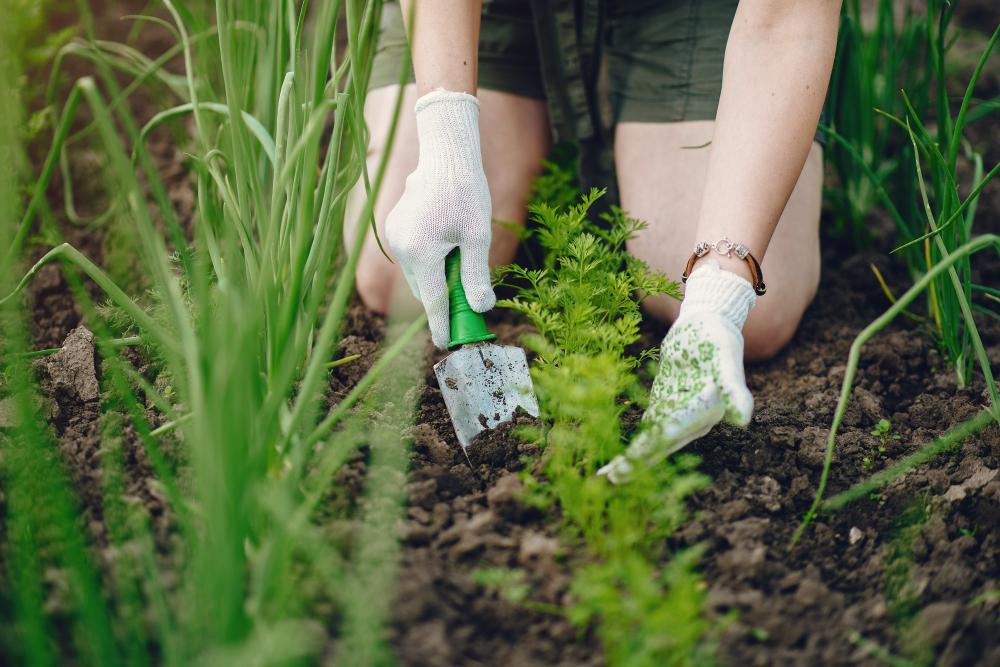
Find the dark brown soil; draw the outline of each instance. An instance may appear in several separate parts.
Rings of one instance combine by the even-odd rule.
[[[556,534],[558,522],[520,500],[522,485],[518,472],[538,458],[538,445],[518,438],[518,428],[538,421],[520,411],[512,422],[476,438],[467,458],[458,445],[433,372],[428,362],[425,388],[408,434],[412,439],[412,469],[407,489],[409,505],[402,533],[404,547],[391,635],[403,665],[576,665],[603,664],[599,647],[590,635],[578,633],[561,615],[530,610],[475,582],[475,573],[485,568],[520,568],[532,589],[532,604],[563,606],[572,570]],[[331,375],[332,401],[340,400],[370,367],[384,332],[385,320],[356,303],[350,308],[339,356],[362,354],[360,360],[333,369]],[[339,472],[328,500],[330,505],[348,513],[363,490],[366,452],[362,449]],[[502,343],[511,343],[524,328],[501,322],[495,328]],[[428,348],[432,360],[443,354]]]
[[[891,279],[901,267],[885,264],[884,255],[864,252],[843,260],[843,249],[827,243],[823,284],[792,345],[773,362],[749,368],[748,381],[758,403],[753,421],[747,430],[720,427],[691,447],[715,481],[691,501],[697,516],[674,537],[675,546],[708,545],[701,567],[709,589],[708,614],[726,625],[718,650],[725,664],[880,665],[852,637],[854,632],[900,655],[918,657],[929,648],[942,664],[997,664],[1000,659],[1000,604],[995,598],[971,606],[977,596],[998,589],[1000,547],[994,530],[1000,519],[1000,431],[994,425],[966,441],[960,449],[898,479],[876,496],[818,520],[792,552],[787,546],[815,492],[849,347],[857,333],[888,305],[866,266],[874,260]],[[472,576],[479,567],[523,567],[537,602],[564,603],[574,545],[557,542],[553,520],[518,501],[520,457],[535,455],[538,447],[503,429],[471,447],[471,468],[457,444],[431,372],[428,383],[416,421],[403,572],[396,611],[395,642],[404,665],[453,665],[601,664],[600,650],[588,636],[578,637],[565,621],[512,604],[474,583]],[[852,401],[839,436],[829,494],[842,490],[911,452],[988,404],[980,382],[961,390],[925,331],[900,319],[865,348]],[[891,420],[893,437],[883,455],[871,457],[879,442],[870,432],[881,417]],[[983,321],[983,336],[995,363],[1000,357],[1000,328]],[[651,345],[663,332],[652,326],[645,336]],[[906,519],[916,508],[922,517],[913,526]],[[982,256],[987,268],[995,271],[997,260]],[[900,600],[900,587],[915,599]],[[541,561],[525,557],[541,549]]]
[[[792,552],[788,543],[816,490],[830,425],[843,378],[848,349],[856,333],[885,305],[875,281],[864,279],[867,257],[855,256],[844,262],[828,251],[824,282],[791,347],[771,363],[750,369],[747,378],[758,405],[749,429],[720,428],[691,446],[715,481],[691,503],[700,515],[678,533],[678,546],[704,541],[710,547],[702,568],[709,587],[709,612],[721,616],[735,609],[739,618],[727,630],[720,647],[721,655],[733,664],[878,664],[849,639],[853,631],[902,655],[918,655],[922,647],[908,637],[917,633],[941,664],[997,664],[1000,660],[1000,615],[996,601],[971,607],[971,600],[998,587],[1000,549],[994,529],[1000,516],[1000,431],[993,425],[965,442],[960,449],[898,479],[875,496],[819,519]],[[840,433],[828,495],[847,488],[973,415],[987,403],[980,383],[962,390],[923,332],[898,321],[864,349],[854,394]],[[870,432],[881,417],[889,419],[899,439],[890,441],[883,456],[872,456],[880,441]],[[916,618],[894,617],[903,601],[894,590],[902,586],[915,595]],[[903,515],[918,510],[924,517],[907,532]],[[997,327],[983,328],[996,353]]]
[[[888,305],[867,266],[873,260],[897,291],[907,283],[901,264],[886,260],[885,250],[858,253],[831,239],[824,248],[824,276],[820,291],[791,346],[770,363],[749,368],[748,381],[757,401],[754,419],[746,430],[721,427],[690,447],[714,482],[690,501],[696,516],[673,537],[672,546],[707,545],[701,567],[709,592],[708,615],[727,625],[719,644],[719,659],[731,665],[878,665],[854,635],[907,658],[930,656],[940,665],[1000,665],[1000,537],[1000,430],[994,424],[945,454],[838,513],[821,516],[793,551],[787,545],[817,487],[828,433],[853,337]],[[539,448],[508,427],[476,442],[467,461],[456,441],[430,366],[415,422],[402,562],[391,636],[401,662],[407,665],[600,665],[604,659],[592,632],[578,631],[544,605],[565,606],[572,565],[584,556],[575,545],[559,540],[558,517],[527,506],[520,498],[520,472],[534,460]],[[961,389],[924,330],[901,318],[865,347],[850,409],[840,432],[828,496],[845,489],[920,447],[988,404],[980,378]],[[71,337],[74,353],[40,362],[42,379],[53,404],[53,425],[78,489],[94,539],[103,545],[99,498],[101,445],[98,398],[88,391],[87,363],[100,370],[82,330]],[[43,269],[29,291],[36,347],[59,347],[82,320],[60,268]],[[361,354],[359,360],[331,370],[331,402],[340,401],[370,366],[382,339],[384,321],[355,304],[350,311],[339,355]],[[135,434],[127,430],[125,450],[129,493],[164,518],[156,531],[164,540],[169,530],[165,507]],[[475,581],[476,571],[490,566],[523,569],[533,605],[517,605]],[[191,203],[181,153],[164,144],[158,152],[161,168],[171,173],[171,194],[185,223],[190,223]],[[103,231],[63,224],[64,236],[100,264],[105,257]],[[363,451],[338,474],[336,496],[349,503],[363,488]],[[1000,187],[985,192],[976,223],[980,231],[1000,230]],[[984,144],[987,166],[999,159],[996,125],[983,120],[973,136]],[[979,282],[995,285],[1000,279],[1000,260],[984,253],[974,263]],[[983,320],[982,331],[992,364],[1000,363],[1000,326]],[[880,417],[891,420],[893,436],[884,454],[874,456],[879,440],[870,433]],[[514,340],[524,327],[504,320],[498,326],[502,340]],[[654,346],[664,332],[650,324],[644,342]],[[61,188],[56,182],[51,203],[57,210]],[[77,186],[77,196],[99,191]]]
[[[538,445],[520,437],[519,427],[538,421],[519,411],[513,422],[479,436],[470,444],[468,460],[457,442],[433,372],[427,374],[428,386],[420,402],[413,429],[413,468],[409,486],[410,506],[405,531],[405,546],[393,635],[402,664],[428,667],[440,665],[603,665],[599,646],[589,634],[579,634],[563,616],[527,609],[474,582],[475,571],[487,568],[520,568],[531,589],[532,604],[564,606],[571,575],[572,554],[566,553],[557,536],[558,522],[520,500],[522,484],[517,472],[537,459]],[[498,327],[500,343],[507,343],[513,327]]]

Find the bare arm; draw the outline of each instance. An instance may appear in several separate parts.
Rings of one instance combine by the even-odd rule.
[[[409,37],[418,92],[420,96],[437,89],[476,94],[478,49],[482,0],[402,0],[401,6]]]
[[[747,245],[758,260],[762,259],[775,228],[806,160],[825,97],[835,52],[841,0],[741,0],[727,44],[721,97],[715,126],[706,184],[699,217],[697,239],[711,242],[726,236]],[[722,258],[722,267],[749,278],[748,268],[741,260]]]
[[[449,309],[445,259],[457,246],[461,253],[460,272],[462,286],[469,304],[476,313],[491,309],[496,301],[490,280],[489,253],[491,238],[492,200],[482,164],[479,123],[479,102],[475,96],[481,1],[463,0],[403,0],[402,9],[407,24],[417,86],[418,97],[414,109],[419,150],[417,166],[407,179],[404,193],[386,219],[386,239],[413,294],[424,304],[434,345],[444,349],[450,341]]]

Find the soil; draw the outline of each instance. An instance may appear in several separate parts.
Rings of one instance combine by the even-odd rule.
[[[815,492],[851,341],[887,304],[867,265],[874,261],[897,294],[907,285],[903,265],[886,255],[890,242],[884,221],[875,220],[875,247],[860,252],[838,239],[824,239],[822,284],[792,343],[775,360],[748,368],[747,380],[757,402],[753,422],[744,430],[721,426],[690,446],[714,482],[691,499],[692,519],[670,540],[673,548],[705,544],[701,567],[708,591],[707,614],[719,623],[718,658],[734,665],[880,665],[863,644],[869,641],[906,658],[931,654],[940,665],[1000,665],[1000,480],[1000,430],[993,424],[950,451],[835,514],[822,514],[792,551],[788,543]],[[532,467],[539,450],[512,425],[488,433],[473,444],[467,460],[455,438],[429,362],[413,428],[409,500],[391,638],[402,665],[601,665],[604,660],[592,629],[577,629],[543,605],[565,606],[573,564],[587,558],[578,545],[560,538],[557,513],[530,508],[519,498],[521,470]],[[852,400],[838,438],[828,497],[900,459],[989,404],[979,378],[963,389],[921,326],[900,317],[864,348]],[[33,340],[38,349],[64,345],[64,351],[38,362],[43,388],[52,400],[52,422],[96,544],[104,546],[99,500],[101,443],[99,399],[94,390],[101,364],[62,270],[52,265],[41,272],[30,288]],[[330,402],[341,401],[369,367],[384,335],[384,319],[353,304],[338,353],[362,358],[331,370]],[[169,540],[169,515],[134,431],[126,429],[127,492],[152,510],[160,540]],[[534,605],[518,605],[476,582],[475,572],[486,567],[522,568]],[[157,166],[171,173],[171,194],[186,225],[192,212],[182,153],[163,143]],[[341,469],[331,501],[351,503],[364,486],[364,450]],[[100,264],[105,258],[105,238],[100,228],[78,227],[62,221],[64,236]],[[977,230],[1000,231],[1000,188],[991,187],[980,204]],[[983,253],[974,262],[978,282],[1000,283],[1000,258]],[[1000,155],[1000,139],[983,123],[974,135],[991,166]],[[1000,325],[983,319],[981,329],[992,365],[1000,364]],[[502,342],[515,342],[525,327],[503,315],[495,325]],[[871,431],[880,418],[890,419],[893,431],[882,454]],[[664,330],[649,322],[642,342],[656,346]],[[129,13],[114,6],[97,23],[113,25],[109,17]],[[62,187],[56,182],[50,202],[58,212]],[[100,186],[74,190],[100,199]],[[518,425],[532,420],[519,414]]]
[[[880,665],[853,639],[854,633],[899,654],[916,656],[928,648],[942,665],[1000,664],[1000,601],[969,602],[997,588],[1000,577],[1000,544],[994,530],[1000,519],[1000,431],[994,424],[965,442],[961,448],[899,478],[875,496],[819,519],[793,551],[787,545],[814,496],[851,341],[887,304],[876,281],[867,278],[869,261],[877,263],[898,292],[902,282],[880,252],[857,253],[843,261],[845,249],[827,240],[822,286],[791,345],[776,360],[747,369],[757,408],[751,425],[745,430],[722,426],[689,447],[715,481],[690,502],[694,518],[673,538],[674,546],[707,545],[701,566],[709,592],[707,613],[724,626],[717,651],[724,664]],[[522,456],[536,454],[537,446],[501,429],[470,447],[471,468],[462,455],[431,372],[415,425],[409,511],[394,638],[403,665],[497,665],[602,664],[599,648],[588,633],[579,637],[562,619],[513,605],[472,581],[478,568],[497,565],[523,568],[537,602],[564,604],[570,569],[565,565],[585,556],[553,532],[555,518],[524,506],[517,497]],[[988,405],[980,382],[961,389],[924,330],[900,319],[864,348],[855,391],[839,435],[828,497],[891,464]],[[881,417],[893,424],[887,451],[865,466],[880,441],[871,432]],[[1000,360],[1000,327],[981,321],[981,330],[993,364]],[[900,616],[901,601],[891,591],[902,586],[916,596],[916,618]],[[649,325],[644,341],[653,345],[664,332]],[[916,508],[923,514],[915,529],[903,520]],[[986,270],[995,271],[1000,263],[984,255]],[[524,557],[541,549],[541,561]]]
[[[473,576],[478,569],[497,567],[522,569],[534,603],[564,606],[573,562],[582,555],[566,553],[558,538],[556,518],[526,505],[519,496],[523,486],[517,472],[539,455],[538,445],[519,438],[518,426],[538,423],[532,416],[519,412],[512,422],[478,436],[470,445],[468,461],[458,444],[433,373],[426,374],[428,386],[420,402],[413,429],[413,467],[408,488],[410,503],[404,534],[405,547],[394,618],[394,640],[403,665],[602,665],[600,648],[590,633],[579,634],[563,616],[530,610],[506,600],[500,593],[477,584]],[[509,343],[510,328],[498,330],[500,344]]]
[[[678,546],[704,542],[709,548],[702,570],[709,585],[709,611],[721,617],[735,609],[739,618],[725,631],[719,653],[733,664],[865,664],[865,653],[849,639],[853,632],[904,655],[920,648],[905,644],[902,624],[893,621],[894,598],[889,573],[904,569],[903,576],[916,591],[922,611],[916,624],[933,626],[924,636],[940,664],[998,664],[1000,616],[996,603],[967,606],[976,596],[996,589],[1000,570],[1000,549],[994,529],[1000,516],[1000,432],[994,424],[965,442],[960,449],[896,480],[874,497],[853,504],[836,514],[821,517],[792,552],[787,545],[815,492],[850,345],[860,328],[872,320],[885,305],[875,281],[863,279],[869,257],[855,256],[843,263],[828,243],[823,284],[792,345],[773,362],[748,369],[748,382],[758,406],[747,430],[721,427],[689,448],[703,458],[703,468],[715,481],[690,504],[699,515],[676,535]],[[981,385],[960,389],[924,332],[898,321],[864,348],[852,401],[839,434],[828,497],[916,449],[988,404]],[[928,516],[909,545],[896,542],[902,514],[916,506]],[[870,433],[880,418],[888,418],[898,439],[889,442],[884,456],[872,457],[880,441]],[[995,356],[998,328],[983,326]],[[876,458],[869,468],[862,463],[866,456]]]

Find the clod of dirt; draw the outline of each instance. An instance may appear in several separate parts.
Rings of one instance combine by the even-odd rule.
[[[551,562],[559,551],[559,543],[556,538],[539,532],[529,531],[525,535],[521,542],[518,554],[518,561],[522,566],[537,562]]]
[[[443,465],[451,462],[454,457],[454,453],[449,446],[438,434],[431,424],[416,424],[408,434],[413,438],[415,447],[419,448],[433,464]]]
[[[79,326],[67,336],[59,352],[39,359],[36,363],[44,393],[54,399],[57,405],[57,419],[63,416],[62,413],[68,405],[87,403],[98,400],[100,396],[100,389],[96,371],[95,335],[84,326]]]
[[[962,485],[967,489],[977,489],[981,488],[997,477],[998,470],[988,468],[984,466],[980,466]]]
[[[947,490],[943,496],[944,500],[948,502],[957,502],[963,500],[967,495],[963,486],[959,485],[953,485]]]
[[[35,294],[44,294],[57,291],[64,286],[63,278],[59,268],[58,264],[45,264],[37,273],[32,283],[32,288]]]
[[[527,509],[520,496],[523,491],[523,485],[517,474],[504,474],[487,492],[487,501],[490,508],[499,515],[509,520],[517,521],[524,515]]]
[[[937,647],[946,639],[961,609],[959,602],[947,601],[930,603],[920,612],[917,622],[924,640],[932,647]]]
[[[355,355],[360,355],[356,360],[333,368],[330,373],[331,406],[342,400],[357,383],[370,369],[385,333],[385,318],[375,313],[369,313],[356,296],[346,313],[345,331],[349,332],[339,341],[336,357],[341,359]]]
[[[810,608],[815,606],[830,596],[830,591],[822,582],[817,579],[806,578],[802,581],[793,595],[793,600],[804,608]]]
[[[948,502],[957,502],[965,499],[969,492],[975,491],[985,486],[997,477],[998,470],[989,468],[979,463],[969,477],[960,484],[951,485],[943,495],[943,499]]]
[[[540,426],[538,419],[530,415],[518,406],[511,420],[500,424],[495,428],[483,431],[473,439],[468,448],[468,455],[474,466],[486,465],[498,469],[507,467],[517,462],[520,457],[520,453],[515,445],[517,440],[512,434],[512,430],[526,426]]]
[[[740,545],[720,554],[719,561],[721,566],[743,578],[750,579],[754,578],[760,573],[766,559],[766,550],[763,545],[747,546]]]

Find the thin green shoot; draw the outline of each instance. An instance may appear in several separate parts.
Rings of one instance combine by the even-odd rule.
[[[942,453],[953,449],[958,446],[967,438],[981,430],[996,419],[994,414],[988,409],[984,409],[970,419],[965,421],[879,473],[824,501],[820,507],[820,511],[836,511],[857,500],[867,497],[873,492],[887,485],[895,479],[932,459]]]
[[[845,374],[828,439],[820,481],[813,502],[793,535],[789,548],[794,547],[808,526],[815,518],[821,506],[831,470],[837,435],[847,409],[860,360],[861,349],[865,343],[883,329],[929,286],[934,279],[949,269],[954,263],[983,249],[991,248],[1000,251],[1000,236],[988,234],[973,239],[944,257],[936,264],[880,316],[861,331],[852,343],[849,353]],[[990,384],[991,406],[989,410],[992,419],[1000,423],[1000,401],[995,384]],[[984,373],[988,378],[992,378],[987,361]]]

